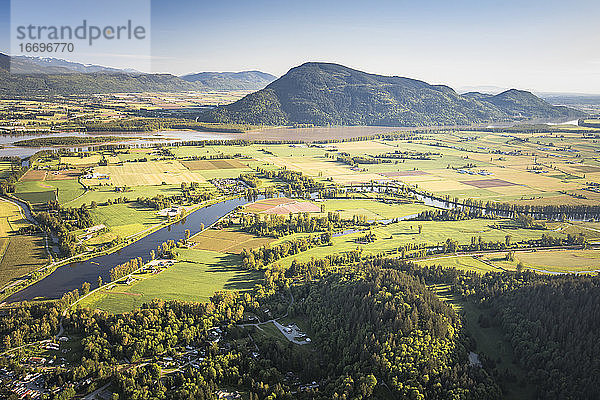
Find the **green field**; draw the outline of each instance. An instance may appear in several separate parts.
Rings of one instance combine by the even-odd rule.
[[[47,256],[45,248],[44,239],[41,235],[18,235],[14,232],[21,227],[29,226],[30,224],[27,220],[22,217],[17,206],[4,200],[0,202],[0,288],[3,287],[11,281],[44,265],[47,261]]]
[[[165,218],[157,216],[156,210],[136,205],[136,203],[127,203],[123,204],[115,204],[108,206],[99,206],[91,210],[92,216],[96,224],[103,224],[110,228],[112,233],[123,238],[152,227],[154,225],[164,222]]]
[[[82,306],[100,309],[115,313],[130,311],[144,303],[156,298],[168,300],[175,300],[204,302],[218,290],[235,290],[244,291],[250,289],[261,280],[261,274],[257,272],[242,270],[237,267],[240,261],[239,256],[202,250],[178,249],[179,261],[174,265],[161,273],[147,277],[129,286],[120,283],[110,291],[95,293],[82,301]]]
[[[474,220],[450,221],[403,221],[373,228],[371,229],[378,239],[374,242],[367,244],[356,244],[355,239],[365,234],[360,232],[333,238],[333,246],[322,246],[314,248],[302,253],[279,260],[277,263],[287,266],[295,259],[299,261],[307,261],[313,257],[320,258],[332,253],[352,251],[359,248],[366,254],[376,255],[380,253],[395,254],[396,249],[403,244],[413,243],[430,245],[438,245],[450,237],[462,244],[469,244],[472,238],[481,236],[486,241],[504,241],[506,235],[510,235],[513,243],[518,241],[539,238],[544,234],[555,236],[567,236],[561,233],[545,230],[524,229],[515,226],[508,220],[472,219]],[[422,234],[418,233],[418,225],[422,225]]]
[[[491,266],[471,256],[445,256],[441,255],[439,256],[435,256],[427,259],[415,261],[418,265],[425,266],[440,266],[448,268],[455,268],[460,270],[480,273],[497,272],[500,270]]]

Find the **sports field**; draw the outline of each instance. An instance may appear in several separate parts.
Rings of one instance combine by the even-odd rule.
[[[95,293],[82,301],[80,305],[116,313],[130,311],[144,303],[156,298],[168,300],[175,300],[205,302],[218,290],[235,290],[244,291],[250,289],[260,282],[262,276],[259,272],[242,270],[237,267],[240,261],[239,256],[208,251],[187,249],[178,249],[179,261],[167,269],[155,275],[139,276],[140,280],[130,285],[118,284],[111,290]]]

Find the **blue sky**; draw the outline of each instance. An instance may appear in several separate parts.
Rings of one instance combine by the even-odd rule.
[[[600,10],[600,0],[557,1],[553,0],[496,1],[476,0],[438,1],[274,1],[268,0],[242,1],[152,0],[152,71],[179,74],[202,71],[233,71],[256,69],[280,75],[294,66],[307,61],[330,61],[374,73],[405,76],[456,87],[478,85],[490,85],[545,91],[600,93],[600,25],[597,21]],[[0,51],[9,52],[9,23],[8,0],[0,0]]]

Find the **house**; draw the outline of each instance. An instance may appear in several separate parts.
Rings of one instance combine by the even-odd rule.
[[[240,393],[236,391],[230,392],[224,390],[220,390],[215,393],[218,399],[228,399],[226,400],[234,399],[238,399],[242,398]]]

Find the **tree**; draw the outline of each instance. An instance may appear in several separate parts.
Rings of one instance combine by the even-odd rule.
[[[422,225],[419,225],[418,228],[418,233],[421,234],[422,232]]]
[[[99,287],[103,286],[103,281],[101,276],[98,276],[97,282],[98,286]]]
[[[520,260],[517,264],[516,269],[517,273],[521,274],[522,273],[524,268],[524,265]]]
[[[190,237],[190,231],[191,230],[187,229],[185,231],[185,242],[187,243]]]
[[[82,295],[84,296],[88,294],[91,286],[89,282],[84,282],[82,285]]]

